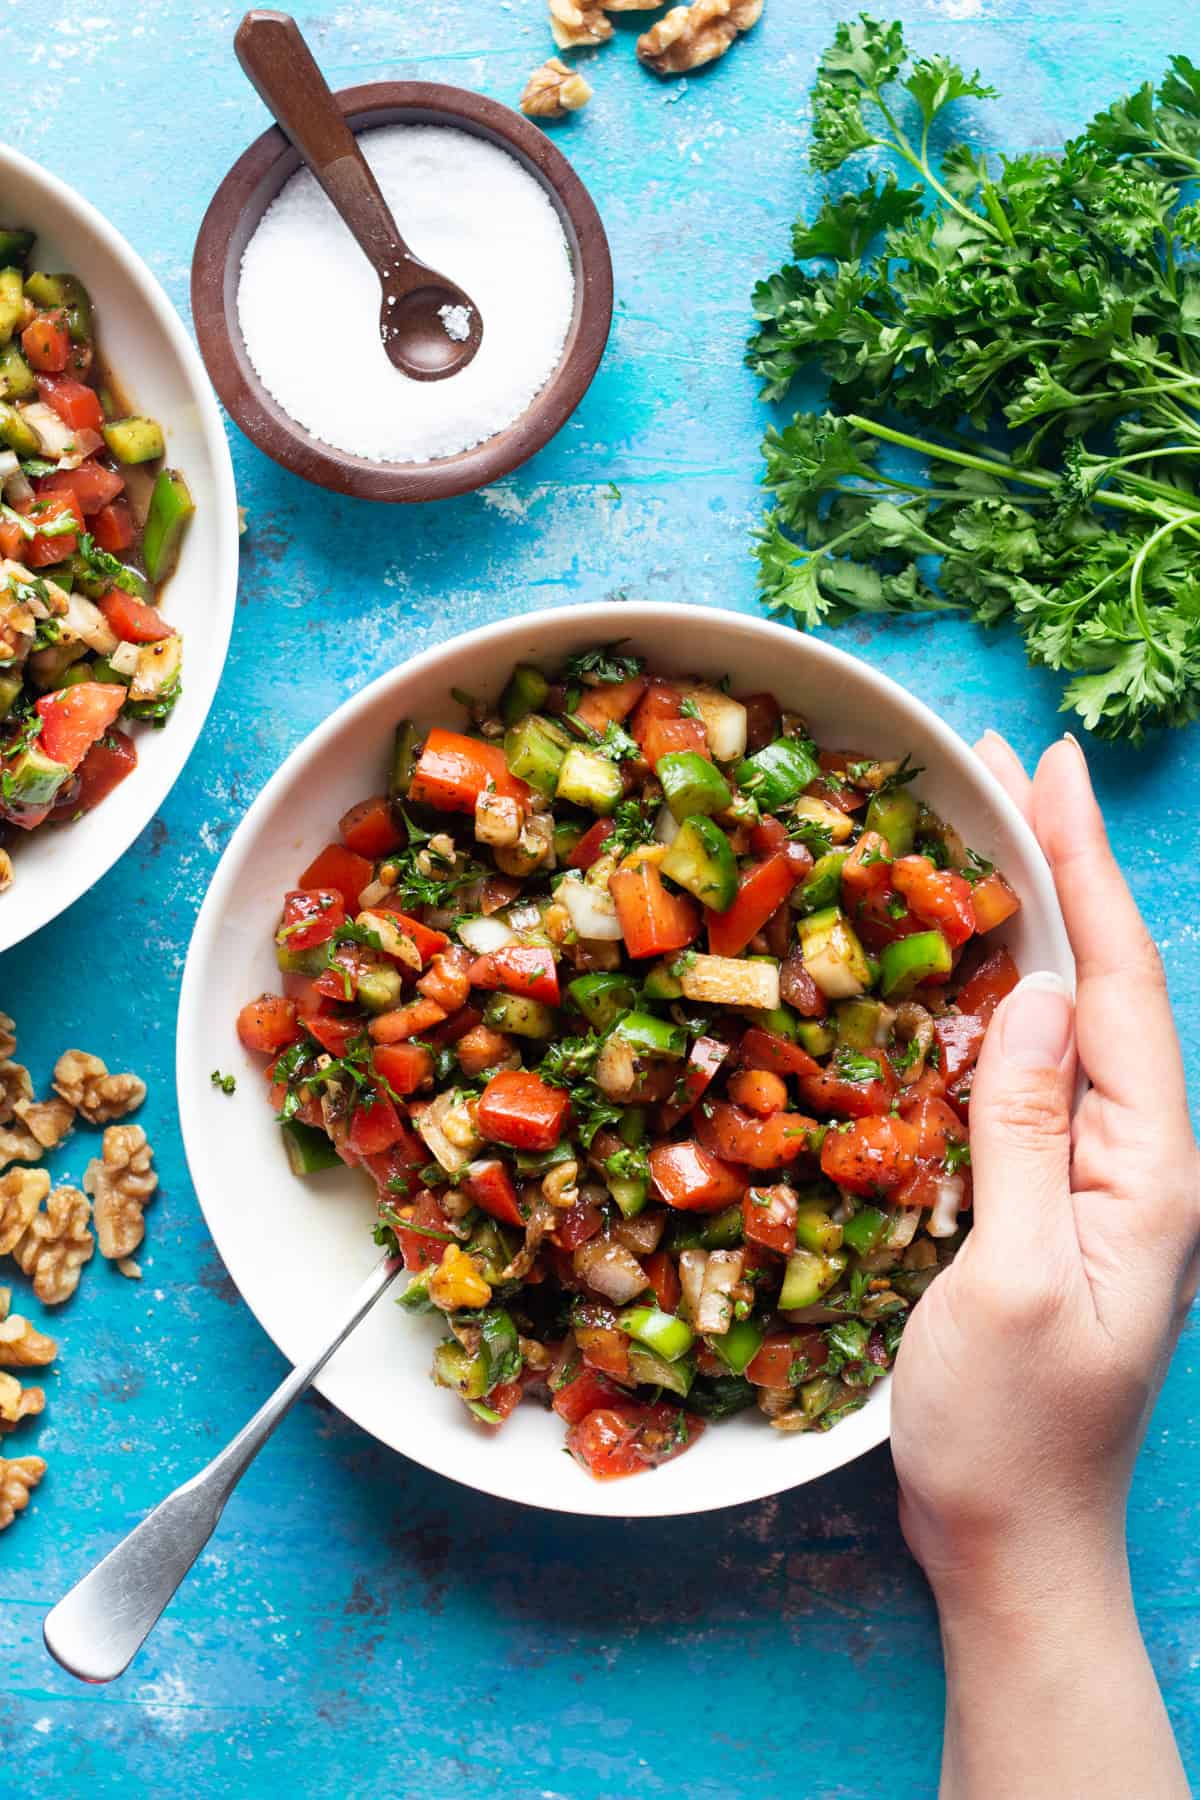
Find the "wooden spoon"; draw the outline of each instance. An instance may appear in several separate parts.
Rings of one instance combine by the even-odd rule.
[[[415,256],[403,239],[373,175],[294,19],[283,12],[254,9],[245,15],[235,35],[235,50],[244,72],[309,167],[374,268],[381,284],[380,337],[392,365],[415,380],[441,380],[458,372],[474,358],[482,340],[482,322],[478,307],[462,288]]]

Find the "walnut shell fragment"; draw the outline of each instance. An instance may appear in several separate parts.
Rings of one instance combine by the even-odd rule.
[[[0,1458],[0,1530],[6,1529],[13,1521],[16,1514],[27,1506],[31,1492],[43,1478],[47,1466],[43,1458],[36,1456],[27,1456],[13,1459]]]
[[[661,76],[683,74],[715,60],[724,55],[736,38],[751,28],[761,16],[764,0],[694,0],[692,5],[674,7],[637,40],[637,54],[645,64]]]
[[[83,1187],[93,1197],[95,1225],[101,1253],[106,1259],[118,1262],[131,1256],[144,1239],[143,1210],[159,1184],[152,1167],[153,1152],[140,1125],[109,1126],[102,1140],[103,1158],[92,1159],[84,1173]]]

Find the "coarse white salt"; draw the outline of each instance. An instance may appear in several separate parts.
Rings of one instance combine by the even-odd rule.
[[[457,342],[464,342],[470,334],[471,309],[463,304],[453,305],[448,304],[438,308],[438,315],[441,319],[447,336]]]
[[[265,213],[243,256],[238,294],[239,323],[251,362],[264,385],[292,418],[328,444],[377,462],[424,462],[471,448],[513,423],[545,385],[560,359],[575,304],[570,252],[556,210],[541,185],[500,147],[449,126],[387,126],[360,135],[359,143],[412,252],[464,288],[480,312],[483,330],[479,351],[463,370],[438,382],[416,382],[391,365],[379,336],[379,280],[349,231],[306,168],[290,179]],[[462,342],[470,328],[466,307],[446,307],[441,314],[449,337]]]

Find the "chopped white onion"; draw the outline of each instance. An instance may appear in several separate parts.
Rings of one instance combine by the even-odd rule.
[[[102,656],[110,656],[117,646],[119,639],[99,609],[86,596],[72,591],[67,597],[67,609],[60,621],[64,636],[79,640]],[[139,646],[133,646],[135,653],[135,671],[141,654]]]
[[[622,935],[613,899],[607,887],[586,883],[578,872],[572,872],[559,885],[555,896],[566,906],[573,927],[580,939],[619,940]]]
[[[690,1248],[681,1252],[678,1259],[678,1269],[683,1299],[688,1315],[694,1319],[699,1306],[703,1290],[705,1274],[710,1253],[702,1248]]]
[[[946,1174],[939,1179],[937,1199],[926,1226],[929,1236],[936,1238],[950,1237],[958,1230],[957,1216],[964,1199],[964,1182],[961,1174]]]
[[[8,450],[0,451],[0,482],[5,482],[13,473],[19,473],[19,460],[15,452]]]
[[[80,428],[72,431],[72,447],[70,451],[59,455],[59,467],[64,470],[69,470],[80,466],[84,460],[102,447],[103,439],[99,434],[88,428]]]
[[[539,930],[542,925],[542,913],[538,905],[530,902],[519,902],[510,908],[507,915],[508,922],[514,932],[519,934],[532,930]]]
[[[885,1241],[887,1249],[898,1249],[906,1247],[912,1240],[920,1223],[921,1217],[921,1208],[914,1207],[899,1210],[895,1216]]]
[[[460,921],[457,930],[460,941],[477,955],[483,955],[495,950],[506,947],[516,942],[516,934],[505,921],[497,915],[466,918]]]
[[[138,661],[139,647],[133,642],[121,642],[108,658],[113,669],[121,675],[131,676],[135,673]]]
[[[721,763],[739,761],[746,753],[748,720],[746,707],[718,689],[705,685],[692,685],[684,688],[685,698],[692,700],[701,716],[710,750],[715,760]]]
[[[699,1303],[693,1314],[696,1329],[705,1333],[721,1335],[728,1331],[733,1317],[732,1290],[742,1278],[745,1259],[745,1249],[731,1250],[715,1250],[708,1256]]]
[[[637,1260],[625,1246],[612,1239],[602,1237],[590,1240],[576,1249],[573,1258],[574,1270],[592,1289],[619,1304],[631,1301],[643,1292],[649,1284],[645,1271]]]
[[[5,475],[2,488],[4,500],[13,506],[19,507],[24,505],[34,498],[35,489],[18,464],[14,471]]]
[[[75,451],[77,434],[73,428],[67,426],[55,411],[45,403],[39,401],[27,403],[18,409],[27,424],[36,432],[42,450],[48,455],[56,457]]]
[[[657,842],[668,846],[673,843],[680,829],[679,823],[675,818],[668,805],[664,803],[657,817],[654,828],[654,836]]]

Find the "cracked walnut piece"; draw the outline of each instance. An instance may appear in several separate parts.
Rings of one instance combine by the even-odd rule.
[[[99,1125],[124,1116],[141,1105],[146,1093],[145,1082],[130,1073],[111,1075],[102,1058],[71,1048],[61,1056],[55,1066],[53,1084],[55,1091],[90,1123]]]
[[[613,34],[613,26],[606,16],[601,0],[549,0],[551,33],[558,48],[569,49],[593,46],[609,41]]]
[[[761,16],[764,0],[694,0],[692,5],[674,7],[637,40],[637,52],[640,59],[656,73],[663,76],[682,74],[702,66],[722,56],[739,35],[749,30]]]
[[[53,1362],[59,1352],[56,1340],[42,1333],[21,1315],[11,1314],[0,1323],[0,1367],[25,1367],[44,1366]]]
[[[42,1147],[32,1133],[23,1124],[15,1123],[10,1127],[0,1127],[0,1170],[7,1169],[13,1161],[38,1162],[43,1154]]]
[[[0,1458],[0,1530],[6,1529],[13,1521],[16,1514],[27,1506],[30,1494],[44,1476],[47,1464],[41,1457],[32,1455],[13,1459]]]
[[[585,105],[592,96],[593,90],[580,74],[568,68],[559,57],[549,59],[529,75],[520,100],[521,111],[528,116],[538,118],[561,118]]]
[[[75,1291],[79,1282],[82,1265],[93,1257],[95,1242],[89,1225],[91,1209],[86,1196],[76,1187],[65,1186],[53,1190],[47,1198],[44,1211],[38,1212],[12,1254],[24,1274],[32,1279],[35,1296],[46,1306],[63,1304]]]
[[[73,1128],[75,1116],[74,1108],[66,1101],[56,1096],[44,1101],[21,1100],[16,1104],[16,1111],[21,1124],[43,1149],[52,1149],[65,1140]]]
[[[38,1415],[45,1409],[45,1391],[40,1387],[31,1386],[25,1389],[14,1376],[0,1371],[0,1436],[16,1428],[24,1418]]]
[[[27,1068],[8,1058],[0,1062],[0,1124],[9,1124],[18,1114],[18,1110],[22,1105],[31,1102],[33,1097],[33,1085]]]
[[[101,1254],[107,1259],[119,1262],[130,1257],[141,1243],[144,1235],[143,1209],[159,1183],[151,1166],[153,1153],[141,1126],[121,1125],[106,1129],[102,1142],[103,1158],[90,1161],[83,1177],[83,1188],[93,1196],[95,1223]]]
[[[12,1252],[30,1226],[38,1207],[50,1190],[50,1177],[46,1171],[38,1169],[14,1169],[0,1177],[0,1255]]]
[[[17,1041],[14,1021],[7,1015],[0,1011],[0,1060],[8,1061],[14,1055]]]

